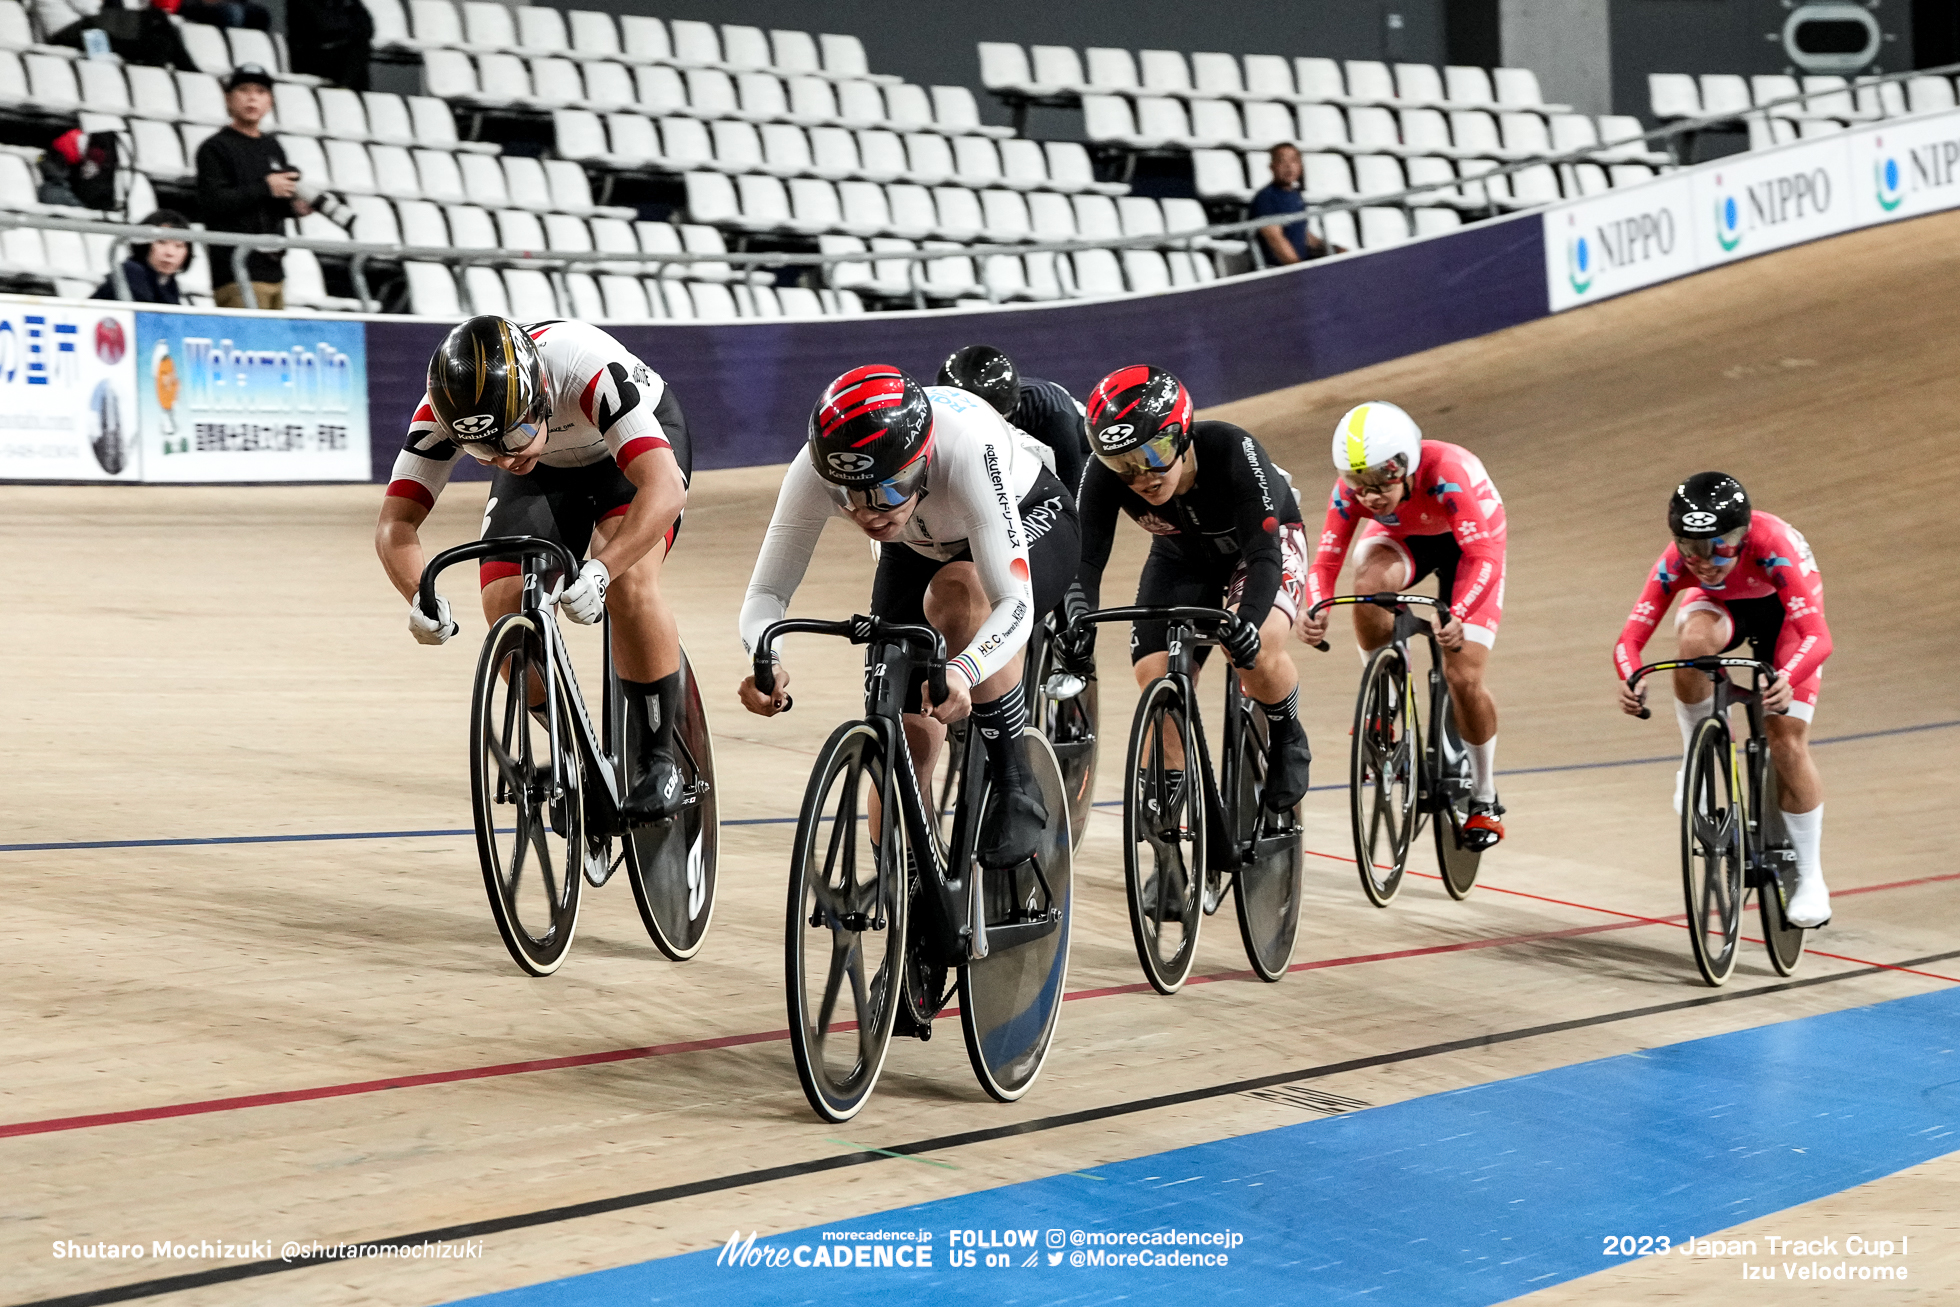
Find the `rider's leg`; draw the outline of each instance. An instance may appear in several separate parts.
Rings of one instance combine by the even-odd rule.
[[[1387,591],[1400,591],[1410,583],[1411,561],[1402,546],[1385,537],[1364,538],[1355,558],[1354,593],[1371,594]],[[1357,643],[1365,659],[1366,655],[1388,643],[1392,636],[1394,618],[1390,611],[1371,605],[1359,604],[1353,606]]]
[[[1831,915],[1830,901],[1821,866],[1821,839],[1824,810],[1824,792],[1821,779],[1808,747],[1808,730],[1815,703],[1817,683],[1814,679],[1797,687],[1797,696],[1786,716],[1765,716],[1764,727],[1777,776],[1781,813],[1797,857],[1799,887],[1787,910],[1792,923],[1809,928],[1823,924]]]
[[[1284,812],[1299,803],[1307,787],[1311,755],[1297,712],[1299,680],[1297,668],[1286,647],[1293,628],[1293,617],[1276,603],[1260,627],[1260,651],[1253,667],[1238,671],[1242,688],[1263,710],[1268,721],[1267,786],[1261,801],[1274,812]]]
[[[1685,597],[1676,618],[1679,657],[1684,659],[1718,655],[1733,639],[1732,618],[1715,600],[1699,597]],[[1698,723],[1711,714],[1713,707],[1713,683],[1707,674],[1689,669],[1678,669],[1672,673],[1675,692],[1675,712],[1683,741],[1684,762],[1675,775],[1674,808],[1678,815],[1682,808],[1686,750]]]
[[[1471,756],[1476,800],[1487,802],[1495,799],[1494,757],[1498,720],[1497,705],[1483,682],[1491,651],[1490,647],[1467,635],[1460,649],[1444,652],[1444,676],[1449,688],[1456,726]]]
[[[660,584],[668,543],[664,540],[629,568],[610,580],[605,601],[611,622],[614,668],[620,680],[627,715],[638,723],[639,752],[635,760],[636,781],[625,802],[635,816],[647,821],[672,816],[681,806],[680,775],[674,761],[673,730],[681,710],[682,690],[678,628]],[[619,513],[596,524],[592,546],[595,552],[619,527],[625,516]]]

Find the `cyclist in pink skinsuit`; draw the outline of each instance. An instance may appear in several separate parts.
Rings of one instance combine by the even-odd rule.
[[[1457,726],[1471,756],[1474,783],[1471,814],[1465,825],[1465,843],[1483,850],[1501,841],[1504,831],[1493,775],[1498,709],[1483,680],[1503,606],[1506,522],[1502,500],[1478,457],[1458,445],[1423,438],[1414,421],[1396,405],[1378,401],[1360,405],[1343,416],[1334,433],[1333,456],[1338,473],[1308,580],[1309,604],[1331,596],[1358,526],[1367,521],[1354,548],[1356,594],[1406,590],[1433,573],[1450,602],[1448,619],[1438,631]],[[1392,636],[1393,614],[1373,606],[1353,608],[1358,641],[1365,653],[1385,645]],[[1315,644],[1324,636],[1329,614],[1325,611],[1297,627],[1302,640]]]
[[[1821,870],[1822,782],[1808,749],[1807,734],[1820,691],[1822,666],[1833,648],[1824,612],[1821,579],[1808,543],[1792,525],[1768,513],[1752,511],[1744,488],[1726,473],[1704,472],[1679,485],[1670,503],[1669,523],[1676,540],[1660,556],[1616,644],[1613,659],[1621,680],[1619,698],[1623,710],[1634,715],[1643,706],[1645,691],[1630,693],[1623,682],[1641,663],[1643,650],[1673,599],[1681,600],[1675,621],[1681,658],[1715,655],[1749,642],[1755,657],[1778,668],[1764,695],[1765,723],[1785,824],[1797,854],[1800,888],[1789,904],[1789,920],[1807,928],[1823,924],[1830,916],[1829,896]],[[1686,745],[1699,721],[1712,710],[1712,687],[1705,673],[1675,671],[1676,714]],[[1681,773],[1677,772],[1675,807],[1679,812]]]

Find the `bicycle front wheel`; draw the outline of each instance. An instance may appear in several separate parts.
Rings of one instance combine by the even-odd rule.
[[[1691,738],[1687,756],[1682,819],[1682,863],[1688,927],[1697,965],[1708,985],[1721,986],[1731,975],[1737,959],[1744,890],[1744,822],[1732,764],[1733,756],[1727,722],[1712,716],[1701,720]]]
[[[887,759],[880,736],[865,722],[840,725],[825,745],[806,791],[790,867],[785,961],[791,1042],[801,1084],[813,1109],[826,1121],[842,1122],[856,1115],[870,1096],[885,1061],[901,988],[907,903],[902,825],[895,812],[876,801],[884,786]]]
[[[650,937],[663,954],[675,961],[691,960],[701,948],[713,916],[719,832],[713,742],[698,685],[684,649],[681,653],[682,694],[680,716],[673,729],[673,750],[685,797],[683,810],[672,820],[629,827],[628,866],[638,910]],[[644,724],[629,721],[626,759],[640,757],[633,736]],[[621,790],[630,790],[637,778],[629,772]]]
[[[1072,897],[1072,848],[1060,766],[1046,737],[1030,726],[1021,738],[1028,765],[1051,820],[1032,859],[1013,868],[983,869],[976,860],[969,863],[968,874],[982,877],[981,896],[989,945],[988,956],[964,963],[959,974],[962,1026],[973,1070],[987,1094],[999,1101],[1013,1101],[1024,1095],[1044,1066],[1064,997],[1069,950]]]
[[[1140,963],[1152,986],[1166,996],[1177,991],[1191,973],[1203,910],[1206,863],[1206,818],[1197,745],[1183,698],[1175,682],[1166,676],[1152,682],[1138,703],[1126,759],[1124,858],[1131,925]]]
[[[1416,824],[1417,740],[1403,657],[1392,644],[1375,651],[1364,670],[1352,732],[1350,797],[1353,840],[1359,877],[1369,901],[1385,908],[1400,889]]]
[[[532,694],[544,702],[544,636],[535,621],[520,613],[500,618],[486,638],[473,686],[471,732],[472,799],[479,859],[492,912],[510,955],[525,972],[540,976],[555,972],[566,956],[577,924],[585,849],[582,756],[572,737],[573,705],[567,681],[555,677],[557,732],[526,707]]]
[[[1278,814],[1265,810],[1263,802],[1268,727],[1264,713],[1242,703],[1237,792],[1232,797],[1236,847],[1242,851],[1242,861],[1235,873],[1235,903],[1242,941],[1254,972],[1268,983],[1283,979],[1296,943],[1302,884],[1301,830],[1297,808]]]

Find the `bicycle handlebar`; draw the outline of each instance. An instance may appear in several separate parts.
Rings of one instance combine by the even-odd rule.
[[[756,688],[763,694],[773,694],[775,686],[773,645],[779,636],[798,632],[822,634],[848,638],[852,644],[868,644],[878,640],[891,640],[911,645],[926,645],[930,652],[927,665],[928,685],[934,703],[944,702],[947,694],[945,641],[938,631],[927,625],[889,623],[874,617],[856,615],[846,620],[782,619],[766,627],[754,653],[753,671]]]
[[[1192,606],[1128,606],[1096,610],[1082,614],[1067,625],[1072,626],[1078,623],[1089,624],[1118,621],[1146,621],[1187,622],[1222,627],[1235,619],[1236,614],[1227,610]],[[1216,630],[1210,635],[1200,635],[1201,639],[1217,642]],[[1327,642],[1321,641],[1315,646],[1324,653],[1328,648]]]
[[[440,573],[458,563],[499,554],[542,554],[555,556],[569,578],[578,574],[580,563],[570,550],[557,542],[536,536],[512,536],[476,540],[442,551],[427,563],[420,578],[416,603],[423,614],[433,621],[437,616],[435,583]]]
[[[1329,597],[1312,605],[1304,616],[1310,618],[1333,606],[1363,604],[1389,608],[1412,604],[1430,607],[1438,612],[1439,626],[1445,623],[1450,615],[1448,603],[1435,597],[1419,594],[1386,591],[1368,595],[1349,595]],[[1329,645],[1324,640],[1314,646],[1323,652],[1328,651]]]
[[[1671,659],[1641,666],[1626,679],[1628,691],[1637,691],[1642,680],[1651,673],[1683,669],[1702,671],[1714,676],[1723,668],[1734,667],[1748,668],[1762,676],[1774,678],[1778,670],[1773,666],[1756,659],[1721,656],[1717,655],[1685,659]],[[1643,720],[1651,719],[1651,710],[1643,705],[1636,715]]]

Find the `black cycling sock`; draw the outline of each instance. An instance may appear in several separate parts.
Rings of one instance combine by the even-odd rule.
[[[1297,686],[1282,700],[1276,703],[1268,704],[1263,702],[1259,705],[1266,715],[1270,726],[1276,730],[1282,730],[1289,724],[1297,724],[1297,703],[1299,690]]]
[[[1018,742],[1027,721],[1026,702],[1022,686],[1018,684],[999,698],[987,703],[975,703],[971,710],[972,721],[979,731],[988,756],[989,769],[997,777],[1019,775],[1026,767]]]
[[[682,675],[677,671],[650,683],[620,679],[628,714],[637,718],[642,728],[639,760],[644,766],[657,751],[671,754],[673,726],[680,709]]]

